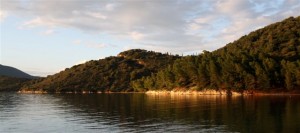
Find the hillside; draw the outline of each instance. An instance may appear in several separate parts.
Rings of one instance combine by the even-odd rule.
[[[188,56],[182,57],[137,49],[125,51],[114,57],[108,57],[104,59],[91,61],[84,64],[74,66],[56,74],[43,79],[34,80],[22,87],[23,91],[30,91],[34,90],[51,92],[98,91],[110,91],[114,92],[125,91],[169,90],[180,89],[189,90],[187,89],[196,90],[210,89],[221,90],[232,90],[241,92],[246,91],[295,91],[300,90],[300,17],[294,18],[292,17],[285,20],[270,25],[250,33],[233,42],[228,44],[224,47],[212,52],[205,51],[201,54],[197,56]]]
[[[20,89],[26,82],[32,80],[32,79],[36,79],[37,77],[32,76],[20,70],[13,67],[1,65],[0,63],[0,91],[16,91]]]
[[[122,52],[118,56],[108,57],[104,59],[97,60],[93,60],[85,63],[68,68],[54,75],[46,77],[45,79],[40,79],[33,81],[27,85],[23,86],[21,90],[35,90],[51,92],[55,92],[94,91],[114,91],[112,92],[121,91],[133,91],[131,85],[131,81],[138,79],[144,76],[148,76],[167,66],[168,64],[172,64],[172,62],[181,57],[167,54],[163,54],[151,51],[136,49]]]
[[[151,76],[140,79],[133,82],[133,86],[135,90],[171,90],[175,88],[180,88],[197,90],[208,89],[221,89],[239,91],[253,91],[258,90],[267,91],[282,90],[289,91],[300,90],[300,17],[295,18],[291,17],[281,22],[275,23],[250,33],[233,42],[228,44],[224,47],[212,52],[205,51],[198,56],[188,56],[178,60],[173,64]]]
[[[24,78],[31,79],[36,78],[20,70],[13,67],[1,65],[0,63],[0,76],[5,76],[19,78]]]
[[[30,81],[30,79],[24,78],[6,77],[8,76],[0,76],[0,91],[18,91],[20,88],[21,87],[28,81]]]

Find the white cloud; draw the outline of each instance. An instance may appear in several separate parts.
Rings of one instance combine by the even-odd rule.
[[[55,21],[57,20],[40,17],[37,17],[37,18],[32,19],[23,23],[21,26],[21,28],[32,28],[40,26],[44,26],[52,28],[59,24],[59,22]]]
[[[52,29],[49,29],[41,33],[44,35],[51,35],[55,33],[56,32]]]
[[[6,18],[7,17],[7,13],[4,11],[0,10],[0,22]]]
[[[82,40],[75,40],[71,43],[78,45],[82,43]]]
[[[2,2],[3,6],[1,7],[4,12],[8,12],[28,19],[21,27],[28,28],[43,26],[51,29],[55,27],[74,28],[85,32],[99,34],[110,35],[112,39],[117,38],[130,39],[134,41],[134,47],[138,46],[142,48],[147,48],[162,51],[179,52],[186,52],[198,50],[201,51],[205,49],[209,50],[213,50],[224,45],[229,42],[251,31],[269,24],[291,16],[296,16],[300,15],[300,0],[276,0],[272,1],[266,0],[199,0],[177,1],[170,0],[162,1],[143,1],[131,0],[125,1],[121,0],[111,1],[88,1],[80,0],[73,2],[66,0],[53,0],[49,1],[31,0],[25,2],[19,1],[9,1],[7,0]],[[104,48],[109,44],[95,43],[85,45],[92,47]]]
[[[113,11],[117,6],[116,4],[110,3],[108,4],[106,4],[105,9],[109,11]]]
[[[193,23],[189,24],[189,25],[188,29],[192,31],[199,30],[201,27],[202,29],[202,26],[196,23]]]
[[[94,48],[100,48],[101,49],[106,47],[109,45],[102,43],[90,43],[85,45],[89,46],[87,47]]]
[[[144,36],[144,34],[134,31],[129,33],[131,34],[130,35],[133,40],[141,40]]]
[[[78,40],[74,40],[72,43],[76,45],[80,45],[85,46],[89,48],[96,48],[100,49],[110,47],[117,47],[115,45],[111,44],[101,43],[97,43],[89,41]]]
[[[87,12],[86,14],[90,16],[95,18],[99,18],[104,20],[107,19],[107,16],[104,15],[100,13],[92,12]]]

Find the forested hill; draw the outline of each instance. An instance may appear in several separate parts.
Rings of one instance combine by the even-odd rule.
[[[164,68],[180,57],[177,55],[172,55],[137,49],[127,51],[121,52],[118,56],[108,57],[104,59],[90,61],[83,64],[77,65],[60,72],[56,74],[43,79],[32,81],[26,85],[22,87],[22,90],[34,90],[43,91],[54,92],[95,91],[111,91],[115,92],[120,91],[134,91],[130,84],[134,80],[139,79],[144,76],[148,76],[152,73],[155,73],[159,70]]]
[[[228,89],[237,91],[252,90],[300,90],[300,17],[295,18],[291,17],[281,22],[275,23],[261,29],[255,31],[215,51],[211,52],[204,51],[204,53],[197,56],[188,56],[178,60],[166,68],[151,76],[140,79],[133,82],[133,87],[137,90],[159,90],[157,89],[171,90],[175,88],[181,88],[198,90],[207,89]]]
[[[18,91],[20,88],[21,87],[29,81],[33,79],[24,78],[20,78],[12,77],[4,76],[0,75],[0,92],[3,91]]]
[[[250,33],[233,42],[228,44],[224,47],[212,52],[205,51],[201,54],[196,56],[188,56],[182,57],[137,49],[123,52],[116,56],[98,60],[90,61],[83,64],[74,66],[56,74],[43,79],[35,80],[22,87],[22,90],[36,90],[52,92],[83,91],[131,91],[164,90],[172,90],[177,88],[198,90],[207,89],[222,89],[238,91],[266,90],[300,90],[300,17],[295,18],[291,17],[281,22],[275,23]]]

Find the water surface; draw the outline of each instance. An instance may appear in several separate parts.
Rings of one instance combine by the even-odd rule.
[[[0,93],[0,132],[44,133],[61,132],[163,132],[252,132],[300,132],[300,96],[262,96],[258,97],[250,96],[245,97],[239,96],[235,97],[217,96],[190,96],[186,95],[176,96],[167,95],[163,96],[140,94],[30,94]]]

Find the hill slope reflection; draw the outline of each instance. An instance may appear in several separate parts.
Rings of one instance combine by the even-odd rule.
[[[184,95],[180,96],[164,95],[128,94],[92,94],[88,95],[80,94],[43,94],[39,95],[27,94],[0,93],[0,132],[96,132],[173,132],[300,132],[299,126],[300,124],[300,96],[276,96],[246,97],[236,96],[238,97],[214,96],[192,96]]]
[[[98,128],[107,129],[108,127],[114,131],[120,130],[127,131],[175,131],[179,132],[188,131],[227,131],[250,132],[295,132],[299,131],[298,127],[300,123],[300,101],[299,97],[289,97],[285,96],[269,97],[236,97],[214,96],[173,96],[169,95],[165,96],[159,96],[140,94],[102,94],[98,95],[60,95],[59,97],[64,99],[67,104],[73,105],[75,109],[69,111],[74,117],[81,117],[83,123],[89,124],[94,123],[89,128]]]

